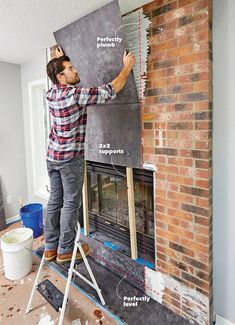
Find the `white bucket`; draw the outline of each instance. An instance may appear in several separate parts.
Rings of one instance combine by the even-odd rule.
[[[32,268],[32,251],[33,233],[32,229],[28,228],[17,228],[8,232],[1,237],[1,247],[3,254],[3,261],[4,265],[5,277],[10,280],[16,280],[22,278],[30,272]]]

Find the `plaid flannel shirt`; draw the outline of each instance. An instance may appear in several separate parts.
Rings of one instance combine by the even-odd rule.
[[[77,156],[84,157],[84,146],[87,117],[87,105],[101,104],[108,100],[116,97],[114,89],[111,83],[100,87],[86,88],[82,88],[78,86],[57,84],[54,84],[51,89],[47,92],[46,96],[53,121],[48,143],[47,159],[51,161],[67,161]]]

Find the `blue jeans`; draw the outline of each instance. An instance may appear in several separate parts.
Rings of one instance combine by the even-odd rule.
[[[58,254],[61,254],[71,252],[73,249],[76,232],[76,228],[79,216],[78,211],[81,205],[81,198],[84,175],[84,158],[77,157],[65,162],[52,162],[47,160],[47,168],[50,179],[50,188],[51,186],[50,196],[47,207],[44,232],[45,242],[45,249],[57,249]]]

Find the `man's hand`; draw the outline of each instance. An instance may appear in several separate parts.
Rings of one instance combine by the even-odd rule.
[[[62,48],[59,46],[58,46],[55,51],[55,57],[58,58],[62,56],[64,56],[64,52]]]
[[[130,53],[128,53],[125,51],[123,58],[124,67],[117,77],[111,82],[116,94],[123,88],[132,69],[135,63],[135,58],[134,54]]]
[[[126,67],[130,70],[132,70],[133,67],[136,61],[135,58],[134,54],[130,52],[130,53],[127,54],[127,51],[125,51],[123,57],[124,68],[125,67]]]

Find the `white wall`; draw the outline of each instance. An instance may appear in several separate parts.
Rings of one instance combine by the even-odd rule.
[[[40,80],[46,78],[46,51],[42,51],[42,52],[38,54],[37,58],[21,66],[21,73],[22,93],[23,101],[24,123],[24,133],[25,139],[27,175],[28,191],[28,202],[39,202],[46,206],[46,201],[39,197],[34,195],[33,176],[33,163],[31,149],[31,143],[30,120],[30,113],[29,90],[29,82]],[[42,159],[46,159],[46,157],[42,157]]]
[[[25,151],[24,134],[21,87],[20,70],[20,66],[18,65],[0,62],[0,141],[0,175],[2,186],[3,197],[6,219],[18,215],[19,207],[18,198],[20,196],[27,200],[27,185],[25,159]],[[7,206],[6,197],[10,195],[13,202]]]
[[[213,70],[214,76],[214,145],[213,151],[214,183],[214,291],[215,312],[224,318],[235,323],[235,43],[234,39],[235,25],[235,0],[213,0],[213,9],[214,13],[213,28],[213,40],[214,66]]]

